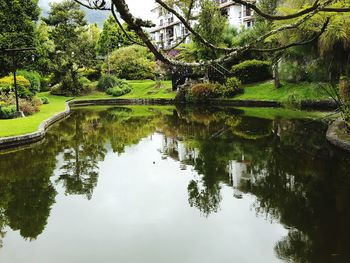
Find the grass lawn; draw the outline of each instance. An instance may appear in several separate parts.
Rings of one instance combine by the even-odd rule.
[[[151,80],[143,80],[139,81],[131,81],[129,82],[133,88],[131,92],[125,95],[120,97],[121,98],[158,98],[171,99],[175,98],[176,94],[177,93],[172,91],[172,86],[171,81],[162,81],[162,84],[160,88],[155,87],[156,82]]]
[[[25,134],[35,132],[38,128],[41,123],[52,116],[65,110],[66,104],[65,102],[71,98],[67,97],[64,97],[51,95],[47,92],[43,93],[39,93],[39,98],[44,96],[49,99],[50,103],[46,105],[42,105],[39,112],[31,116],[24,118],[15,119],[7,120],[0,120],[0,137],[6,137]]]
[[[132,90],[131,92],[120,97],[113,97],[103,92],[96,91],[89,95],[75,98],[78,100],[94,99],[113,98],[139,98],[148,99],[155,98],[172,99],[176,97],[176,92],[172,91],[171,81],[163,81],[160,88],[155,87],[156,82],[152,80],[136,80],[134,81],[127,81],[132,85]]]
[[[260,83],[253,85],[246,86],[244,89],[245,93],[234,97],[233,99],[244,100],[273,100],[282,102],[287,101],[290,96],[294,94],[300,100],[311,100],[330,99],[326,91],[321,88],[318,84],[314,83],[301,83],[297,84],[287,83],[283,83],[282,87],[278,89],[274,88],[273,81],[268,82]]]

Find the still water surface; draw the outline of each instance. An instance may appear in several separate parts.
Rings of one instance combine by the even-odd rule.
[[[79,262],[171,263],[284,262],[350,262],[350,155],[331,147],[324,139],[325,124],[308,120],[275,118],[257,118],[236,109],[182,109],[171,107],[137,107],[78,109],[67,119],[53,126],[41,143],[20,150],[0,153],[0,262],[34,262],[38,263]]]

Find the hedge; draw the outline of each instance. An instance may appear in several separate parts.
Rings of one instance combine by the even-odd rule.
[[[267,61],[255,60],[248,60],[233,66],[232,69],[233,76],[238,78],[243,83],[248,83],[257,82],[269,79],[272,77],[271,68],[271,63]]]

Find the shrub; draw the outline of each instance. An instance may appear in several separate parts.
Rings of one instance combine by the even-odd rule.
[[[51,76],[45,76],[47,77],[42,77],[41,80],[41,91],[49,91],[50,89],[50,85],[51,87],[52,81]]]
[[[241,85],[241,81],[235,77],[232,77],[228,79],[225,85],[226,86],[221,86],[221,92],[222,96],[228,98],[228,97],[232,97],[235,95],[243,93],[244,90],[242,89]]]
[[[30,71],[20,70],[18,72],[18,76],[22,76],[28,80],[29,80],[30,84],[29,90],[33,93],[35,94],[41,91],[41,77],[39,73],[34,71]]]
[[[114,51],[111,55],[109,63],[109,67],[112,72],[120,78],[133,80],[138,79],[155,79],[155,72],[156,64],[154,60],[154,56],[147,48],[135,45],[130,46],[121,48]],[[106,72],[108,65],[104,64],[103,68]]]
[[[109,95],[112,95],[114,97],[118,97],[126,94],[131,92],[131,90],[132,90],[130,86],[122,86],[120,87],[116,87],[110,88],[105,92]]]
[[[285,101],[284,100],[283,105],[287,108],[296,109],[300,109],[301,107],[301,99],[299,95],[294,92],[293,93],[289,95]]]
[[[82,68],[78,70],[78,72],[81,76],[86,78],[91,81],[95,81],[99,79],[101,77],[101,73],[100,70],[87,68]]]
[[[13,106],[0,106],[0,119],[10,119],[14,118],[14,115],[16,111],[16,107],[12,105]]]
[[[32,98],[34,99],[30,100],[21,99],[19,103],[20,109],[26,116],[31,115],[32,115],[35,113],[40,111],[40,110],[39,106],[42,105],[42,101],[38,98]]]
[[[42,97],[40,98],[42,102],[42,104],[49,104],[50,103],[48,98],[46,97]]]
[[[255,60],[248,60],[233,66],[232,69],[232,73],[240,80],[244,83],[249,83],[261,81],[269,79],[272,77],[271,70],[271,63],[267,61]]]
[[[106,91],[107,89],[115,87],[119,82],[120,81],[116,76],[112,75],[103,75],[98,82],[97,87],[100,91]]]
[[[201,84],[196,84],[192,86],[191,90],[191,94],[192,94],[194,100],[198,100],[201,101],[206,100],[212,98],[216,98],[220,96],[221,95],[220,92],[221,86],[220,84],[204,83],[199,83]]]
[[[14,82],[14,79],[12,75],[11,76],[7,76],[2,78],[0,78],[0,86],[13,86]],[[31,85],[29,80],[22,76],[17,76],[16,78],[17,84],[18,86],[22,86],[26,88],[29,88],[30,86]]]

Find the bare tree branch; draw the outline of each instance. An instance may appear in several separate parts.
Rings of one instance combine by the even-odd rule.
[[[110,11],[111,9],[107,7],[106,6],[106,2],[103,0],[96,0],[90,1],[92,0],[86,0],[87,3],[82,2],[84,1],[78,0],[73,0],[76,2],[85,7],[89,9],[94,10]]]
[[[174,60],[167,57],[162,51],[158,50],[149,38],[148,34],[144,31],[143,27],[150,25],[149,21],[145,21],[134,17],[129,10],[129,8],[125,0],[111,0],[115,10],[113,10],[115,17],[117,17],[115,11],[117,11],[122,19],[128,24],[130,30],[132,30],[136,33],[158,60],[173,66],[187,66],[194,67],[211,65],[217,63],[219,64],[231,61],[245,52],[252,50],[258,51],[258,49],[254,48],[254,45],[273,35],[277,34],[286,30],[298,28],[302,24],[318,13],[323,9],[329,6],[333,1],[329,0],[320,5],[318,0],[314,3],[313,7],[306,12],[305,10],[293,15],[287,19],[300,17],[299,20],[291,24],[282,26],[267,33],[259,37],[250,43],[242,47],[221,49],[228,53],[217,59],[197,62],[189,63]],[[193,30],[187,22],[186,19],[179,14],[172,8],[168,7],[162,0],[156,0],[156,2],[175,15],[177,14],[181,22],[183,22],[185,26],[187,25],[189,30],[193,35],[198,37],[198,33]],[[271,49],[261,49],[260,52],[277,51],[283,50],[296,45],[300,45],[310,43],[312,39],[310,40],[293,43],[288,45]],[[215,49],[219,49],[204,39],[202,37],[202,40],[206,45]],[[320,33],[315,37],[318,37],[325,31],[329,21],[322,27]],[[236,2],[244,3],[248,4],[244,1],[238,0]],[[277,20],[282,20],[286,18],[281,19],[277,16]],[[103,0],[94,0],[97,1],[105,1]]]
[[[274,48],[267,49],[263,49],[251,48],[250,51],[263,52],[275,52],[291,48],[291,47],[300,46],[306,45],[311,43],[315,41],[320,38],[320,37],[326,30],[329,24],[330,20],[330,18],[327,18],[326,21],[321,29],[317,34],[317,35],[310,39],[292,43],[282,46]]]
[[[117,24],[122,31],[123,33],[130,42],[131,40],[131,43],[142,46],[145,46],[145,44],[139,42],[134,39],[128,34],[119,20],[117,14],[116,14],[114,5],[112,3],[111,8],[112,14],[114,18],[115,19]]]
[[[161,49],[164,51],[169,51],[176,48],[182,44],[190,35],[189,33],[187,34],[181,38],[181,39],[176,42],[178,43],[176,43],[170,47],[166,49]]]

